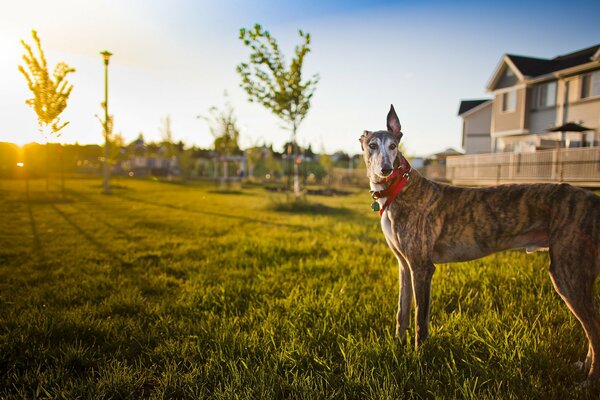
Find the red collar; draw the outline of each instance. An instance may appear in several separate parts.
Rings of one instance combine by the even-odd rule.
[[[374,200],[372,207],[374,211],[379,211],[380,218],[385,210],[399,194],[409,179],[412,169],[409,164],[408,168],[396,168],[391,174],[381,181],[374,183],[379,184],[385,184],[390,183],[388,187],[382,190],[371,192]],[[376,199],[387,197],[386,201],[381,209],[379,209],[379,204]]]

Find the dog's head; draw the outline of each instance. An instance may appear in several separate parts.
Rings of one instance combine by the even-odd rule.
[[[387,131],[364,131],[360,139],[362,149],[364,158],[367,168],[367,174],[371,180],[380,180],[390,174],[394,168],[398,167],[402,159],[401,154],[398,148],[400,140],[403,135],[401,131],[401,125],[397,115],[392,104],[387,117]]]

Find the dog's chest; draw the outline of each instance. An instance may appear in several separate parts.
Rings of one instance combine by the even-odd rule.
[[[395,252],[399,251],[399,247],[398,238],[393,234],[391,221],[389,217],[390,212],[387,210],[382,214],[380,222],[383,233],[387,243],[390,248]],[[379,191],[384,189],[385,187],[381,185],[370,182],[371,190],[374,191]],[[382,208],[388,198],[387,197],[383,197],[376,200]]]
[[[389,217],[388,218],[389,213],[387,210],[383,214],[380,222],[383,233],[387,243],[390,248],[395,251],[399,251],[399,247],[398,238],[393,234],[391,221]]]

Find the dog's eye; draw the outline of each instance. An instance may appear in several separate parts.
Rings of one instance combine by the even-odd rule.
[[[378,147],[376,143],[369,143],[369,148],[372,149],[377,149],[377,147]]]
[[[390,150],[392,150],[396,149],[397,145],[393,143],[389,146]]]

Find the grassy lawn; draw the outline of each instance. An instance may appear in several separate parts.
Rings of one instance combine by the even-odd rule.
[[[0,181],[0,398],[282,398],[305,399],[338,398],[367,399],[430,398],[517,399],[530,398],[557,399],[598,398],[598,392],[574,386],[585,377],[571,365],[585,356],[586,343],[582,329],[552,288],[547,270],[548,255],[517,252],[500,253],[476,262],[438,265],[434,278],[430,341],[416,353],[412,347],[412,337],[402,344],[393,339],[398,285],[397,264],[386,246],[366,191],[346,196],[309,198],[323,206],[300,213],[272,211],[282,200],[260,188],[247,188],[238,193],[222,194],[205,185],[187,186],[147,181],[122,181],[111,195],[102,195],[100,180],[68,180],[67,201],[49,201],[43,193],[44,182],[32,182],[32,196],[26,201],[23,182]]]

